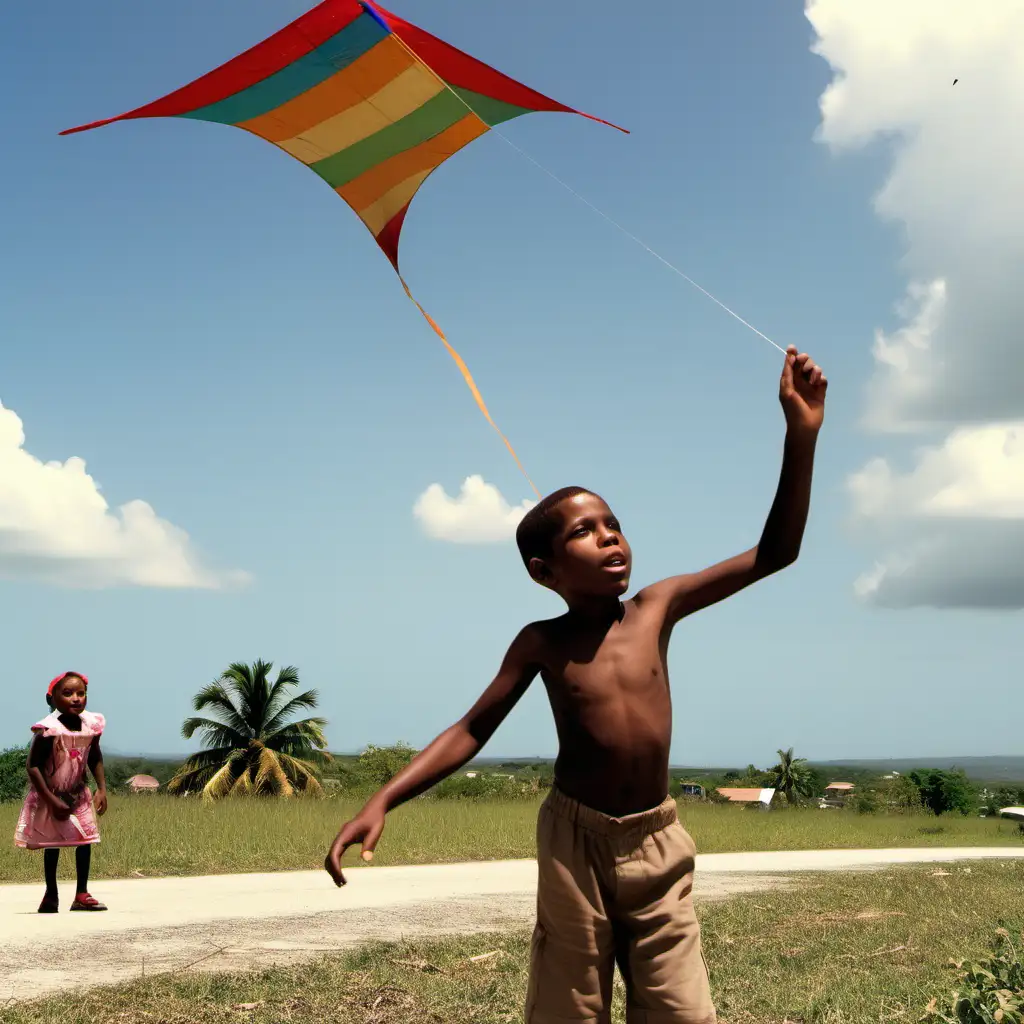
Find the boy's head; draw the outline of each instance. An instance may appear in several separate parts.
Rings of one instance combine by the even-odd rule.
[[[516,531],[517,545],[526,568],[536,582],[553,590],[565,599],[621,596],[628,588],[631,566],[631,550],[611,509],[601,497],[584,488],[574,486],[560,489],[545,497],[523,517]]]
[[[70,714],[79,715],[85,710],[87,702],[87,678],[79,673],[71,672],[65,672],[50,683],[47,692],[47,702],[49,706],[61,714]]]

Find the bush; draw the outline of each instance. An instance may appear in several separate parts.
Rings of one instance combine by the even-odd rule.
[[[386,785],[405,767],[410,763],[417,752],[406,743],[400,743],[387,747],[380,747],[370,744],[358,758],[359,773],[367,783],[376,788]]]
[[[0,752],[0,803],[23,800],[28,783],[26,771],[27,753],[27,748],[11,748]]]
[[[539,791],[539,787],[523,781],[499,775],[481,774],[471,777],[464,774],[456,774],[444,780],[428,792],[427,796],[439,800],[451,799],[470,800],[515,800],[529,798]]]
[[[850,803],[851,808],[857,813],[866,814],[878,813],[881,805],[877,794],[871,790],[862,790],[855,793]]]
[[[906,813],[919,813],[923,808],[921,792],[917,784],[909,777],[900,775],[882,782],[880,791],[886,806],[890,811]]]
[[[979,962],[963,962],[952,964],[958,973],[958,984],[956,990],[940,1004],[939,998],[931,999],[920,1024],[1022,1024],[1024,1020],[1024,963],[1008,929],[1000,928],[996,930],[993,955]],[[1024,943],[1024,933],[1018,937]]]

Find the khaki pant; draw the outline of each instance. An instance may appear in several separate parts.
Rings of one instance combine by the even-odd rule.
[[[657,808],[616,820],[552,790],[541,809],[537,829],[539,875],[537,924],[533,935],[526,1024],[609,1024],[614,966],[617,961],[626,984],[629,1024],[712,1024],[716,1021],[692,898],[695,844],[678,819],[675,802],[670,798]]]

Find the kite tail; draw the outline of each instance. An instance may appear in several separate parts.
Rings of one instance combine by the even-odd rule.
[[[522,473],[539,499],[541,495],[523,466],[511,443],[498,427],[488,410],[480,392],[466,364],[460,355],[450,343],[439,326],[413,295],[404,278],[400,273],[399,277],[405,292],[438,337],[459,369],[479,408],[488,422],[504,443]]]

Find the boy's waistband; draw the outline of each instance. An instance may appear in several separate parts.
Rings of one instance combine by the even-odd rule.
[[[677,804],[670,795],[657,807],[621,817],[613,817],[570,798],[556,787],[552,787],[544,803],[547,808],[560,817],[566,818],[582,828],[610,837],[621,837],[631,834],[649,835],[663,830],[678,820]]]

